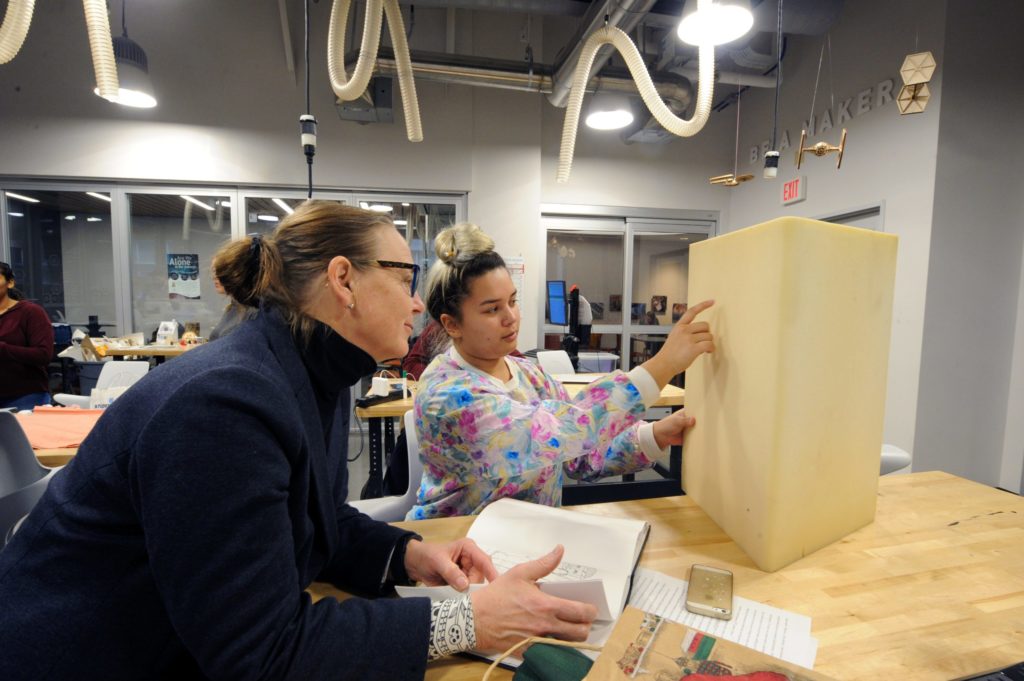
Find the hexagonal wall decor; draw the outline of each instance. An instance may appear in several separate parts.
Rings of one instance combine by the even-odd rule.
[[[930,99],[930,89],[926,83],[920,83],[921,84],[906,85],[902,87],[897,97],[897,105],[901,115],[920,113],[924,111]]]
[[[905,85],[912,85],[921,84],[929,82],[936,68],[936,61],[930,51],[926,51],[907,55],[900,70],[901,76]]]

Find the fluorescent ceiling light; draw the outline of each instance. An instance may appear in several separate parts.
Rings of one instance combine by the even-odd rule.
[[[410,203],[408,202],[402,202],[402,206],[405,207],[409,207],[410,205]]]
[[[24,214],[20,212],[8,212],[9,216],[14,217],[24,217]]]
[[[257,219],[261,221],[272,222],[279,222],[279,217],[274,215],[266,214],[258,214]]]
[[[359,207],[365,210],[369,209],[369,205],[366,201],[362,201],[360,202],[359,203]]]
[[[8,197],[31,203],[40,203],[40,200],[30,197],[7,191],[6,193]]]
[[[76,216],[74,215],[67,215],[63,218],[67,221],[72,221],[76,220]]]
[[[614,130],[624,128],[633,122],[633,116],[631,112],[623,110],[614,110],[612,111],[596,111],[589,114],[585,120],[586,125],[592,129],[601,130]]]
[[[277,198],[273,198],[272,201],[282,209],[285,213],[289,215],[293,213],[294,209],[281,199]]]
[[[102,221],[102,218],[93,216],[87,218],[87,222],[98,222]]]
[[[220,200],[215,203],[220,206],[230,209],[232,208],[232,204],[230,200]]]
[[[369,206],[369,210],[382,213],[389,212],[393,211],[393,206],[386,204],[373,204]]]
[[[213,207],[191,196],[187,195],[180,195],[181,198],[208,211],[212,211],[215,209]]]
[[[396,226],[403,226],[408,225],[407,220],[401,219],[397,219],[393,221]]]
[[[588,127],[598,130],[611,130],[620,129],[632,123],[634,119],[628,98],[621,95],[606,93],[599,93],[594,96],[590,104],[585,122]]]
[[[88,191],[90,192],[84,192],[88,195],[101,200],[108,202],[112,202],[112,198],[104,194]]]
[[[720,0],[711,4],[702,11],[693,11],[683,16],[677,31],[679,39],[691,45],[719,45],[731,42],[746,34],[753,25],[753,16],[749,8],[749,3],[744,0]]]

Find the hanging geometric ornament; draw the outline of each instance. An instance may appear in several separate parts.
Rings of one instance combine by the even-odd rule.
[[[913,85],[929,82],[936,68],[936,61],[930,51],[926,51],[907,55],[900,70],[901,76],[905,85]]]
[[[897,106],[902,116],[903,115],[920,113],[924,111],[930,99],[930,90],[927,83],[919,83],[921,84],[906,85],[902,87],[897,97]]]
[[[932,77],[936,68],[936,61],[930,51],[907,54],[900,71],[904,85],[897,96],[897,105],[901,115],[920,113],[924,111],[930,99],[930,90],[927,84]]]
[[[809,147],[805,147],[806,137],[806,130],[802,130],[797,155],[796,164],[797,170],[801,167],[803,155],[806,152],[811,153],[816,156],[821,157],[833,152],[838,152],[838,156],[836,170],[840,169],[843,157],[847,135],[847,131],[844,127],[842,131],[840,144],[837,146],[830,145],[824,142],[819,142]]]

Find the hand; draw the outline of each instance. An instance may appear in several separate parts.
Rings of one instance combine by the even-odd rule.
[[[546,556],[517,565],[502,575],[489,585],[470,594],[473,607],[478,650],[503,651],[529,636],[547,636],[565,640],[584,641],[589,634],[591,625],[597,613],[593,605],[554,597],[541,592],[535,581],[552,572],[562,559],[564,548],[560,545]]]
[[[694,322],[695,317],[701,312],[713,305],[715,301],[707,300],[690,307],[684,314],[670,332],[662,348],[649,360],[642,364],[661,388],[674,376],[686,370],[699,355],[714,352],[714,342],[708,322]]]
[[[658,447],[663,449],[669,446],[682,445],[686,432],[697,423],[694,418],[686,414],[685,410],[679,410],[653,424],[653,433]]]
[[[447,544],[425,543],[415,539],[410,540],[406,548],[404,564],[409,577],[430,586],[435,586],[448,584],[460,591],[466,590],[470,583],[498,580],[498,573],[489,556],[471,539],[463,538]]]

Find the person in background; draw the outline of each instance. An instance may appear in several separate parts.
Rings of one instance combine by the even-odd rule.
[[[45,310],[35,303],[25,300],[15,286],[16,282],[13,270],[9,264],[0,262],[0,408],[13,408],[28,410],[41,405],[49,405],[51,400],[47,367],[52,358],[54,346],[54,333],[52,324]]]
[[[402,362],[401,368],[410,379],[417,381],[433,358],[449,349],[451,345],[451,341],[444,329],[437,321],[431,318]],[[515,357],[526,357],[517,349],[513,349],[510,354]]]
[[[256,309],[239,303],[233,298],[229,296],[229,301],[220,319],[208,336],[207,340],[212,341],[222,337],[234,330],[242,322],[255,316]],[[219,295],[227,295],[217,273],[217,259],[215,255],[211,262],[210,270],[215,290]]]
[[[0,555],[0,679],[304,679],[422,679],[428,659],[470,649],[502,651],[531,634],[585,640],[597,610],[592,606],[541,593],[535,582],[558,566],[562,549],[498,575],[489,557],[468,538],[442,544],[425,543],[415,533],[370,519],[346,504],[348,477],[345,460],[331,438],[338,393],[373,371],[377,361],[403,354],[422,302],[414,290],[418,271],[404,239],[387,216],[328,201],[307,201],[279,223],[272,235],[228,243],[218,254],[218,273],[229,295],[260,312],[219,342],[202,345],[145,376],[107,409],[70,463],[55,474],[43,496]],[[305,590],[315,579],[374,596],[414,580],[466,590],[471,581],[491,580],[476,591],[433,603],[427,598],[312,600]]]
[[[579,320],[579,345],[580,349],[585,349],[590,346],[590,342],[593,319],[593,315],[592,308],[588,300],[580,293],[579,298],[578,318]]]
[[[563,386],[533,362],[508,356],[517,342],[520,318],[516,289],[501,257],[493,249],[493,241],[475,225],[463,223],[440,232],[434,245],[439,258],[428,274],[426,307],[452,339],[452,349],[434,359],[420,379],[414,405],[424,476],[409,519],[475,514],[497,499],[508,497],[550,505],[560,505],[564,475],[586,481],[650,468],[669,445],[681,444],[685,431],[695,423],[682,409],[651,425],[641,420],[647,408],[659,399],[661,388],[700,355],[715,348],[708,324],[693,319],[713,303],[708,301],[695,306],[671,331],[661,352],[629,373],[618,371],[589,384],[571,399]]]
[[[400,367],[410,379],[417,380],[435,356],[447,350],[450,345],[450,340],[441,325],[434,320],[430,319],[403,360]]]

